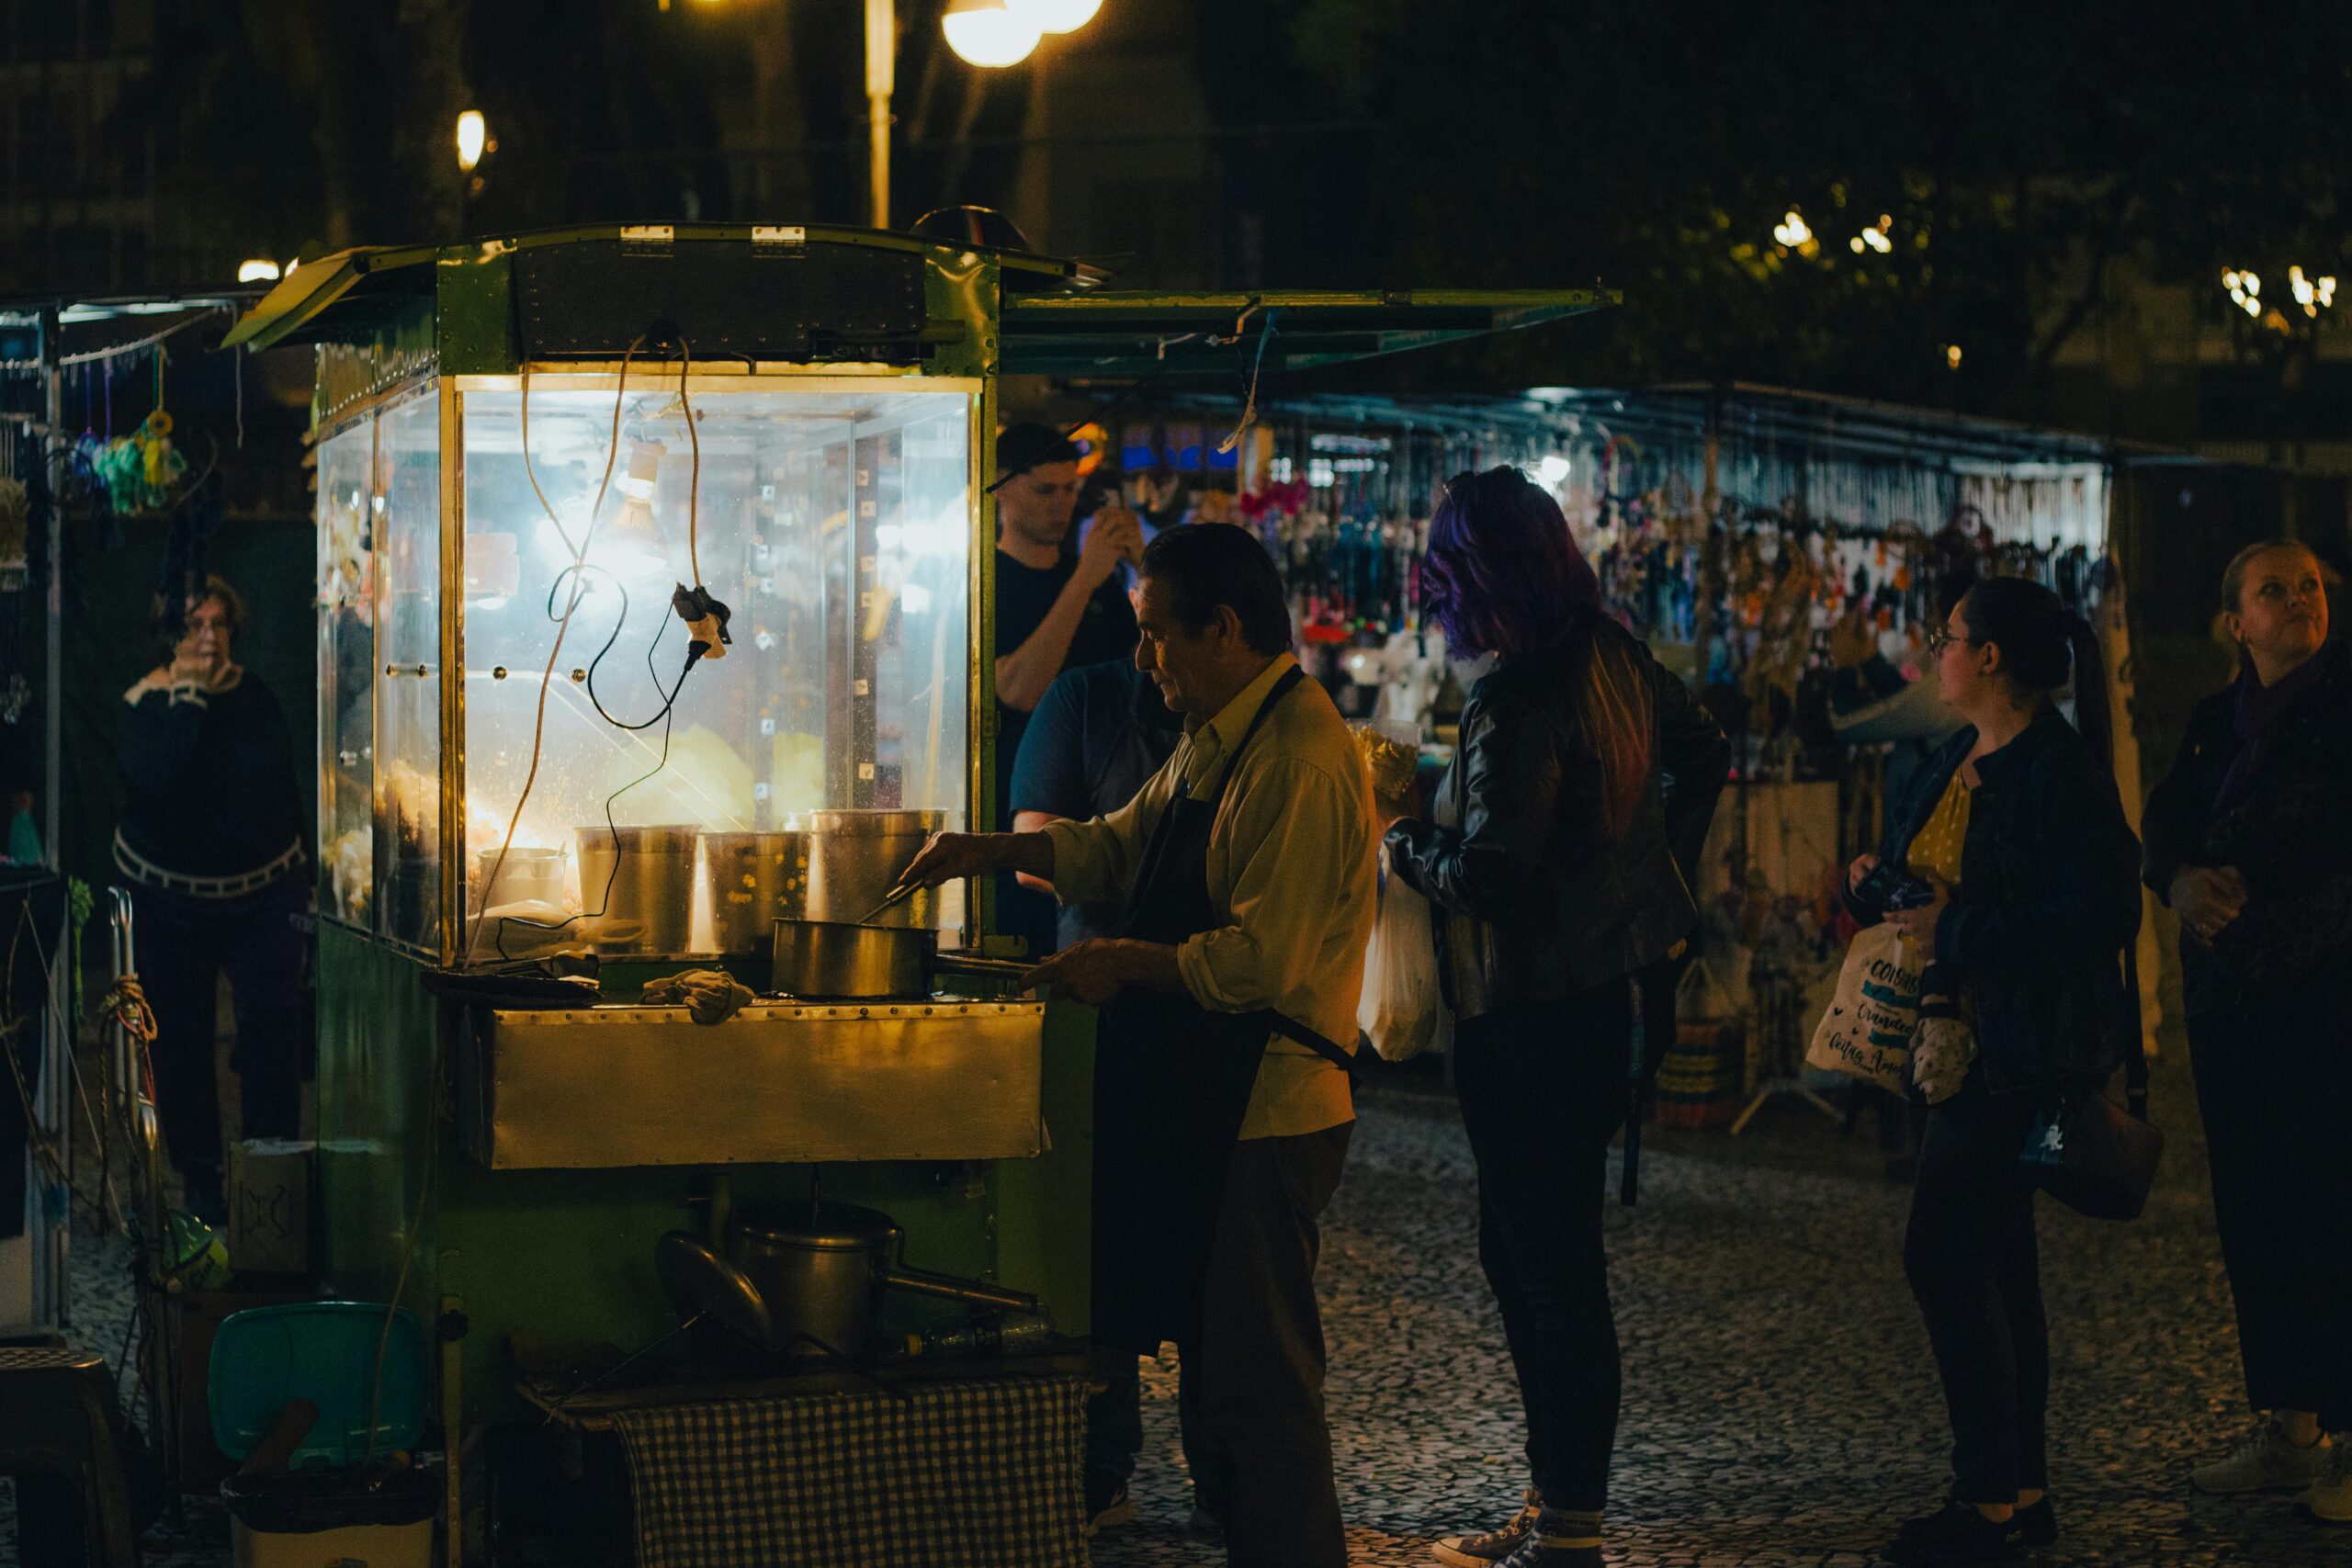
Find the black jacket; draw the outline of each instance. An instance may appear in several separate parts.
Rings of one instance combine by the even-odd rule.
[[[2185,866],[2236,866],[2250,895],[2245,912],[2208,946],[2185,930],[2181,938],[2185,1010],[2191,1018],[2236,1005],[2245,990],[2283,987],[2282,996],[2329,1005],[2339,1017],[2352,1015],[2343,978],[2352,968],[2352,835],[2346,832],[2346,806],[2352,803],[2352,650],[2332,642],[2314,658],[2328,661],[2312,688],[2281,716],[2272,750],[2238,804],[2217,817],[2212,808],[2222,782],[2241,748],[2233,717],[2234,686],[2206,699],[2194,710],[2173,770],[2151,795],[2143,814],[2147,884],[2167,902],[2175,875]]]
[[[1697,923],[1690,886],[1730,762],[1729,742],[1680,681],[1612,621],[1599,631],[1648,674],[1656,711],[1656,765],[1627,831],[1611,836],[1602,823],[1600,759],[1581,731],[1576,699],[1584,677],[1581,650],[1505,660],[1476,683],[1461,716],[1459,748],[1438,789],[1430,821],[1400,821],[1385,840],[1393,872],[1432,901],[1442,985],[1460,1017],[1562,999],[1634,971],[1662,956]]]
[[[249,670],[233,687],[217,694],[141,684],[130,689],[118,716],[117,750],[127,793],[118,837],[134,856],[164,871],[187,876],[233,877],[260,869],[309,840],[308,815],[302,808],[290,732],[276,698]],[[136,877],[119,854],[118,869]]]
[[[2047,705],[2012,742],[1979,759],[1957,889],[1937,929],[1928,987],[1965,986],[1973,1002],[1979,1067],[1995,1093],[2073,1090],[2103,1081],[2122,1060],[2141,1028],[2136,998],[2125,987],[2121,954],[2137,932],[2142,904],[2135,872],[2141,855],[2112,779],[2075,728]],[[1899,865],[1978,737],[1969,726],[1940,747],[1888,814],[1881,858]],[[1881,917],[1848,895],[1849,908],[1866,925]]]

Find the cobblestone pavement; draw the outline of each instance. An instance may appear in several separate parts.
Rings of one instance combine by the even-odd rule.
[[[1900,1274],[1898,1253],[1908,1189],[1884,1179],[1868,1121],[1849,1137],[1797,1101],[1770,1106],[1745,1135],[1649,1133],[1639,1209],[1611,1208],[1608,1230],[1627,1383],[1610,1525],[1609,1562],[1621,1568],[1860,1568],[1894,1521],[1936,1502],[1944,1485],[1947,1436],[1926,1340]],[[2283,1498],[2192,1498],[2184,1469],[2226,1446],[2245,1418],[2186,1066],[2176,1051],[2158,1066],[2157,1112],[2173,1143],[2151,1213],[2136,1225],[2097,1224],[2043,1204],[2042,1257],[2053,1333],[2053,1491],[2064,1533],[2049,1568],[2352,1565],[2352,1531],[2314,1528]],[[1333,1362],[1329,1401],[1352,1562],[1375,1566],[1428,1563],[1430,1538],[1494,1522],[1514,1506],[1522,1480],[1517,1402],[1498,1320],[1475,1259],[1470,1157],[1449,1098],[1434,1081],[1410,1077],[1369,1089],[1345,1179],[1328,1219],[1322,1282]],[[1146,1369],[1146,1441],[1135,1521],[1097,1539],[1097,1568],[1209,1568],[1225,1561],[1216,1541],[1185,1531],[1189,1500],[1175,1437],[1173,1362]],[[151,1568],[226,1568],[225,1530],[216,1506],[197,1507],[186,1533],[150,1537]],[[109,1292],[91,1269],[84,1324],[101,1343]],[[0,1562],[12,1562],[13,1526],[0,1511]]]
[[[1860,1568],[1895,1522],[1941,1499],[1949,1437],[1927,1341],[1899,1269],[1908,1188],[1885,1179],[1868,1119],[1850,1137],[1792,1100],[1768,1107],[1745,1135],[1648,1133],[1638,1209],[1611,1208],[1608,1232],[1627,1391],[1612,1482],[1608,1562],[1622,1568]],[[2352,1565],[2352,1531],[2315,1527],[2284,1498],[2192,1498],[2185,1468],[2227,1446],[2247,1419],[2186,1068],[2177,1051],[2157,1066],[2156,1109],[2172,1142],[2162,1188],[2137,1224],[2098,1224],[2042,1203],[2042,1260],[2052,1335],[2052,1489],[2063,1540],[2041,1559],[2051,1568]],[[1499,1325],[1476,1262],[1471,1157],[1449,1099],[1432,1087],[1373,1091],[1327,1224],[1322,1283],[1332,1362],[1328,1399],[1352,1563],[1425,1565],[1430,1538],[1499,1522],[1524,1483],[1520,1416]],[[1176,1443],[1173,1360],[1147,1370],[1146,1440],[1134,1523],[1097,1538],[1097,1568],[1208,1568],[1224,1561],[1216,1543],[1184,1531],[1190,1499]]]

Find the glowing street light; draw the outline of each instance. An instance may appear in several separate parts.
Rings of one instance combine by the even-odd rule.
[[[1772,238],[1794,252],[1804,252],[1807,257],[1821,248],[1814,239],[1814,226],[1804,220],[1804,215],[1791,206],[1787,217],[1773,224]]]
[[[1043,33],[1060,34],[1074,31],[1092,19],[1100,9],[1102,0],[1005,0],[1006,6],[1017,16],[1028,19]]]
[[[461,172],[470,173],[477,167],[488,147],[488,136],[485,118],[480,111],[470,109],[461,113],[457,118],[455,135],[458,161]]]
[[[267,258],[251,258],[240,263],[236,276],[238,283],[277,281],[283,274],[279,264]]]
[[[950,0],[941,24],[950,50],[967,63],[985,68],[1001,68],[1018,64],[1035,50],[1044,30],[1031,16],[1016,11],[1004,0]]]
[[[2332,275],[2313,279],[2307,277],[2300,265],[2290,267],[2290,287],[2296,303],[2303,309],[2307,316],[2315,319],[2321,310],[2332,307],[2336,280]]]

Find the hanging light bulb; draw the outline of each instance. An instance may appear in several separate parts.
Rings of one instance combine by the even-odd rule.
[[[1016,16],[1028,19],[1043,33],[1061,34],[1074,31],[1092,19],[1100,10],[1102,0],[1005,0],[1006,7]]]
[[[968,64],[988,68],[1009,67],[1026,58],[1038,43],[1042,31],[1033,19],[1015,14],[1003,0],[950,0],[941,23],[949,48]]]
[[[588,550],[588,560],[627,581],[658,579],[669,566],[667,546],[652,515],[652,502],[661,462],[667,449],[660,441],[632,441],[627,475],[616,484],[622,496],[622,508],[614,522],[597,534]]]

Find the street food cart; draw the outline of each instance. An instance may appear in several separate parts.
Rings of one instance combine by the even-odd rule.
[[[354,250],[298,267],[240,326],[233,342],[317,345],[318,1090],[325,1280],[339,1295],[402,1303],[442,1327],[440,1410],[452,1429],[520,1415],[504,1348],[518,1332],[552,1343],[646,1346],[677,1325],[652,1261],[666,1232],[721,1233],[728,1210],[822,1195],[886,1212],[903,1228],[908,1266],[1033,1291],[1065,1332],[1084,1331],[1091,1013],[945,969],[908,993],[856,999],[775,994],[767,964],[775,920],[872,921],[933,933],[944,954],[997,952],[985,884],[940,889],[868,915],[928,831],[994,821],[991,445],[1001,375],[1262,374],[1573,315],[1611,302],[1607,293],[1148,296],[1112,293],[1080,263],[874,231],[735,224],[586,228],[436,248]],[[723,967],[763,995],[716,1028],[638,998],[645,981],[686,967]]]

